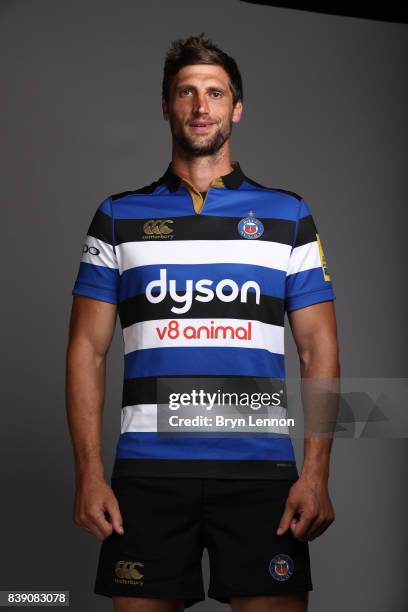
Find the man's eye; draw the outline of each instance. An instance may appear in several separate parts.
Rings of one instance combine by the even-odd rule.
[[[217,91],[213,91],[212,94],[214,97],[218,98],[222,96],[221,92]]]
[[[182,96],[183,95],[191,91],[191,89],[187,88],[186,89],[182,89],[180,92]]]

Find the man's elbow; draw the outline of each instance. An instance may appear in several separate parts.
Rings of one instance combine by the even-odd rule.
[[[69,339],[67,349],[67,364],[74,366],[85,367],[92,363],[96,367],[101,367],[105,362],[109,346],[100,345],[85,335],[78,334]]]
[[[340,377],[340,365],[339,346],[336,337],[326,335],[316,339],[307,346],[298,351],[300,364],[302,372],[309,373],[313,376],[315,372],[322,377]]]

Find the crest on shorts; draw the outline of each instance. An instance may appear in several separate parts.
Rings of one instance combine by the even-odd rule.
[[[248,216],[240,220],[238,224],[238,231],[241,236],[247,239],[254,239],[258,238],[262,235],[264,231],[264,227],[261,221],[254,217],[253,211],[249,211]]]
[[[287,555],[283,554],[278,554],[271,559],[269,566],[269,571],[271,575],[275,580],[279,581],[283,581],[287,580],[292,576],[294,568],[294,563],[291,557]]]

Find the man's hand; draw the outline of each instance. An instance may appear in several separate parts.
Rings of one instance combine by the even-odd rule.
[[[281,520],[277,531],[277,535],[282,535],[290,527],[294,536],[298,539],[303,542],[314,539],[319,536],[333,523],[335,516],[332,504],[329,496],[327,483],[324,479],[312,478],[305,476],[301,476],[292,486],[289,493]]]
[[[112,489],[103,478],[97,478],[92,477],[78,479],[74,504],[74,514],[73,519],[76,524],[90,532],[102,541],[112,534],[114,529],[120,535],[124,534],[123,526],[123,522],[117,499]],[[109,514],[110,522],[105,517],[105,512]]]

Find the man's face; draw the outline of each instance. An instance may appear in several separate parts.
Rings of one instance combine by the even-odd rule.
[[[232,124],[239,121],[242,113],[242,103],[238,102],[233,108],[233,99],[229,84],[229,76],[220,65],[186,65],[174,77],[171,86],[169,104],[162,100],[164,118],[169,120],[173,138],[186,154],[193,156],[205,156],[212,155],[218,151],[231,134]]]

